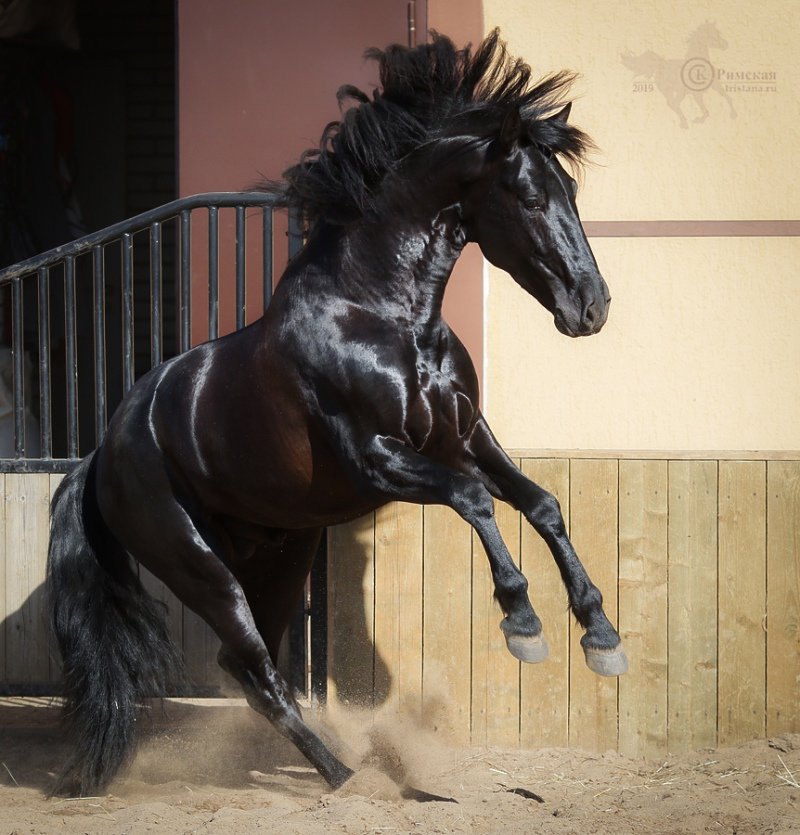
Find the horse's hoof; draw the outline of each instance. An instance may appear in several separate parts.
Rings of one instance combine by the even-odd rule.
[[[419,802],[436,802],[459,803],[455,798],[433,794],[410,786],[404,786],[401,791],[401,797]]]
[[[508,650],[514,657],[521,661],[528,663],[539,663],[544,661],[548,658],[549,651],[547,643],[540,633],[539,635],[533,635],[509,634],[504,631],[505,638]]]
[[[598,675],[612,677],[619,676],[628,671],[628,660],[621,643],[616,648],[608,650],[584,647],[585,658],[587,666]]]

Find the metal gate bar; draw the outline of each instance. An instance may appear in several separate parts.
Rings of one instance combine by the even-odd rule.
[[[255,192],[202,194],[180,199],[1,270],[0,288],[10,285],[11,350],[13,366],[13,408],[14,457],[0,459],[0,472],[65,472],[71,461],[88,452],[87,430],[80,416],[88,394],[82,381],[86,349],[81,349],[81,338],[92,327],[93,401],[86,414],[93,418],[92,445],[99,444],[105,433],[109,413],[132,386],[139,373],[192,346],[192,296],[197,297],[197,286],[192,286],[192,220],[195,210],[206,210],[208,221],[208,338],[216,338],[220,332],[220,210],[234,210],[233,257],[233,316],[236,330],[245,327],[247,318],[247,209],[259,209],[262,219],[260,237],[264,310],[272,298],[274,245],[274,196]],[[146,257],[149,270],[149,318],[136,314],[136,277],[144,272],[136,256]],[[175,340],[166,345],[164,294],[168,288],[175,301]],[[290,213],[287,251],[290,257],[302,247],[302,230],[299,218]],[[137,352],[137,327],[149,332],[149,364],[145,369]],[[39,450],[34,454],[36,438],[26,438],[26,419],[33,413],[39,422]],[[26,383],[25,350],[36,354],[35,374],[38,384]],[[53,372],[53,332],[64,341],[58,375]],[[166,273],[165,255],[167,231],[178,255]],[[119,347],[111,350],[107,340],[110,325],[119,329]],[[57,391],[63,421],[55,421],[53,412]],[[119,265],[109,269],[111,251],[119,249]],[[83,267],[83,256],[90,258],[91,285]],[[147,237],[147,252],[136,244],[138,234]],[[64,435],[56,450],[54,442],[55,427]],[[25,305],[36,305],[36,317],[31,316]],[[91,303],[91,326],[85,313]],[[119,363],[111,358],[121,351]],[[84,297],[91,286],[91,300]]]

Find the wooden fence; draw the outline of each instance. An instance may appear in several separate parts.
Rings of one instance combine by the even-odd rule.
[[[800,455],[541,454],[517,453],[521,469],[559,497],[575,545],[594,580],[604,592],[606,610],[623,636],[632,669],[621,679],[600,679],[586,669],[558,573],[546,548],[515,511],[498,505],[498,521],[507,543],[529,579],[532,601],[544,624],[551,659],[541,665],[520,665],[505,650],[485,556],[472,531],[447,508],[391,505],[357,522],[330,530],[328,569],[328,691],[331,704],[364,704],[401,712],[444,730],[460,743],[536,746],[569,745],[641,755],[708,747],[800,729]],[[51,691],[59,670],[46,636],[42,595],[50,498],[60,476],[0,474],[4,500],[0,509],[0,675],[5,690]],[[186,654],[189,676],[202,687],[221,683],[215,660],[217,640],[197,617],[177,603],[151,576],[145,580],[152,593],[169,604],[172,630]]]
[[[619,679],[600,679],[585,667],[577,629],[566,608],[566,596],[549,552],[517,512],[498,506],[498,523],[510,550],[528,577],[532,601],[543,622],[550,649],[548,662],[521,666],[506,652],[484,552],[470,528],[446,508],[394,505],[329,533],[329,701],[384,705],[448,730],[459,743],[541,746],[572,746],[646,756],[731,743],[800,729],[800,461],[797,456],[643,455],[572,456],[519,453],[516,459],[525,473],[559,497],[576,549],[604,594],[606,611],[623,636],[631,671]]]
[[[58,652],[51,644],[48,631],[43,588],[49,530],[49,508],[52,495],[63,476],[50,474],[0,474],[0,485],[3,501],[0,505],[0,692],[40,694],[55,692],[60,674]],[[225,683],[224,676],[215,661],[219,643],[214,634],[199,617],[181,605],[159,580],[140,568],[144,584],[152,595],[167,604],[172,634],[184,653],[189,678],[202,693],[212,690]]]

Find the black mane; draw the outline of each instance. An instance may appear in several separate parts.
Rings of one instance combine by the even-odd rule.
[[[567,71],[552,74],[531,85],[531,69],[523,60],[511,58],[496,28],[473,53],[469,46],[459,51],[448,37],[433,32],[431,42],[410,49],[396,44],[384,50],[369,49],[364,56],[379,63],[380,85],[371,98],[351,84],[340,88],[337,95],[344,117],[325,127],[319,148],[306,150],[298,163],[284,172],[284,181],[265,185],[279,196],[283,205],[299,208],[311,225],[321,218],[342,224],[368,213],[385,175],[394,169],[400,160],[422,145],[457,130],[458,135],[489,138],[497,134],[509,109],[518,108],[530,139],[567,158],[571,163],[580,163],[591,144],[587,136],[578,129],[560,120],[548,120],[563,104],[563,97],[576,77]]]

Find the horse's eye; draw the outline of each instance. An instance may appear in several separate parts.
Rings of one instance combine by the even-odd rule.
[[[544,210],[544,206],[542,200],[537,197],[532,198],[525,198],[521,201],[526,210],[540,212]]]

